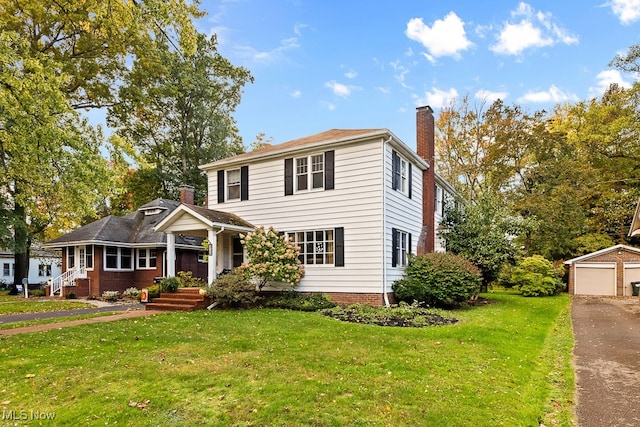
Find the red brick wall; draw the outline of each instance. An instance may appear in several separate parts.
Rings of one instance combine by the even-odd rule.
[[[433,252],[435,247],[435,201],[434,197],[435,187],[435,149],[434,144],[435,132],[433,112],[431,107],[425,106],[417,108],[416,119],[416,140],[417,154],[425,160],[429,165],[429,170],[423,171],[423,197],[422,204],[423,226],[421,234],[418,241],[417,253],[420,254]]]
[[[334,302],[341,305],[360,304],[365,304],[376,307],[385,305],[384,296],[382,293],[341,293],[329,292],[323,294],[329,297]],[[395,299],[392,293],[388,293],[389,303],[395,303]]]
[[[590,258],[584,259],[581,263],[596,263],[601,262],[616,263],[616,296],[624,296],[624,263],[640,263],[640,253],[634,252],[624,248],[614,248],[614,249]],[[576,263],[570,266],[569,275],[568,292],[571,294],[575,294],[575,271]]]

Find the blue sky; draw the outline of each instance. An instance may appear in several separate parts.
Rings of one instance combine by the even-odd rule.
[[[220,53],[234,64],[249,68],[256,81],[246,86],[241,103],[234,116],[247,147],[260,132],[280,143],[333,128],[388,128],[410,146],[415,147],[415,107],[428,104],[437,112],[453,98],[468,95],[474,100],[491,102],[498,97],[509,105],[518,104],[530,111],[553,108],[556,103],[577,101],[599,96],[612,81],[629,87],[635,76],[623,75],[607,66],[615,55],[640,42],[640,0],[533,0],[525,2],[496,0],[488,2],[453,0],[445,2],[409,0],[386,1],[316,0],[202,0],[202,6],[209,14],[197,22],[199,31],[217,35]]]

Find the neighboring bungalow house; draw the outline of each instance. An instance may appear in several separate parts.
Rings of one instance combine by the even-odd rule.
[[[61,257],[59,251],[44,250],[39,248],[31,248],[30,253],[29,268],[27,277],[29,285],[46,284],[48,280],[61,274]],[[0,249],[0,283],[6,286],[13,284],[15,268],[14,253],[5,249]]]
[[[62,274],[51,281],[50,294],[62,294],[72,292],[77,296],[100,296],[105,291],[117,291],[121,292],[130,287],[144,288],[153,284],[155,278],[175,275],[175,267],[179,271],[192,271],[195,277],[207,278],[207,266],[204,262],[202,239],[178,233],[171,235],[173,263],[167,268],[166,257],[167,237],[166,233],[154,231],[154,227],[179,207],[183,209],[188,206],[192,210],[199,212],[204,209],[193,206],[193,189],[185,186],[181,191],[182,204],[176,201],[164,199],[156,199],[140,207],[137,211],[124,216],[109,216],[96,221],[46,243],[44,247],[62,250]],[[207,212],[208,216],[214,216],[220,225],[240,223],[245,231],[253,229],[251,225],[230,214],[218,214]]]
[[[417,108],[417,154],[387,129],[336,129],[221,160],[200,167],[208,174],[208,208],[219,214],[234,214],[255,225],[273,226],[288,235],[301,249],[300,259],[305,267],[305,276],[296,290],[303,292],[323,292],[339,303],[363,302],[375,305],[387,304],[392,297],[392,283],[402,277],[410,253],[425,253],[444,249],[442,242],[436,235],[444,201],[453,198],[454,189],[434,172],[434,116],[430,107]],[[170,261],[177,249],[177,238],[180,234],[205,236],[211,243],[208,276],[211,282],[222,269],[233,267],[242,252],[236,235],[242,228],[206,218],[207,209],[182,204],[158,223],[155,230],[167,233],[167,250]],[[180,267],[169,261],[166,273],[172,277]]]

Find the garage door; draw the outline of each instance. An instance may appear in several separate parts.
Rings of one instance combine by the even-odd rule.
[[[640,281],[640,264],[634,263],[624,263],[624,296],[632,296],[632,292],[631,281]]]
[[[575,275],[575,294],[580,295],[591,295],[616,296],[616,271],[615,263],[584,263],[582,264],[576,264]]]

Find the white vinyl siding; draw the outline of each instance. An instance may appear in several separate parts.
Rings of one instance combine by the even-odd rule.
[[[396,267],[392,266],[393,252],[393,229],[395,228],[411,235],[411,247],[407,248],[409,253],[416,254],[417,243],[422,229],[422,171],[416,164],[411,168],[412,176],[410,180],[412,187],[411,191],[412,197],[408,198],[401,192],[392,190],[393,171],[391,147],[386,147],[385,181],[387,186],[385,206],[386,206],[386,214],[385,239],[387,243],[385,248],[386,270],[386,284],[388,293],[392,291],[392,285],[394,281],[403,278],[404,268],[399,261]]]
[[[284,197],[284,159],[288,157],[299,158],[318,154],[323,150],[316,150],[301,155],[292,154],[252,163],[249,169],[252,196],[250,200],[227,204],[215,203],[217,196],[216,171],[209,171],[209,208],[234,213],[254,225],[271,225],[282,231],[330,230],[339,227],[344,227],[344,267],[332,267],[325,265],[305,265],[305,276],[296,290],[306,292],[320,291],[331,292],[381,292],[382,265],[383,211],[382,205],[383,183],[381,176],[383,156],[382,139],[378,138],[374,140],[335,147],[334,178],[334,190],[298,192]],[[294,174],[297,167],[294,160]]]

